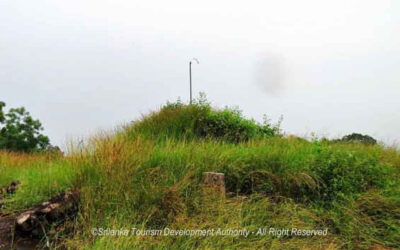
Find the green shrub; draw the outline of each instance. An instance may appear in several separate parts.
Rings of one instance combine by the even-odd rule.
[[[344,142],[356,142],[373,145],[376,144],[377,144],[377,140],[372,137],[368,135],[364,135],[357,133],[354,133],[347,135],[341,138],[339,141]]]
[[[226,108],[220,110],[212,108],[209,103],[203,100],[199,100],[190,105],[186,105],[178,101],[174,103],[169,103],[161,108],[159,112],[150,115],[135,123],[128,129],[133,136],[139,135],[152,138],[161,139],[169,138],[182,139],[192,139],[196,138],[217,139],[228,142],[236,143],[257,138],[266,138],[276,136],[280,134],[279,123],[273,126],[265,119],[264,124],[260,124],[253,120],[246,119],[238,109]]]
[[[311,168],[312,172],[319,178],[319,198],[324,201],[330,201],[339,199],[345,196],[351,196],[365,191],[372,187],[384,187],[388,182],[388,177],[391,167],[379,164],[379,149],[363,150],[353,150],[340,145],[334,146],[325,145],[316,152]]]

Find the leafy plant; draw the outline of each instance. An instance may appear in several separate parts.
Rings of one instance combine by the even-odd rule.
[[[23,152],[38,150],[43,150],[49,148],[50,146],[49,138],[41,133],[43,129],[41,122],[32,118],[29,112],[26,111],[24,107],[16,108],[12,108],[6,113],[2,110],[6,106],[4,102],[0,102],[0,149],[4,149],[12,151],[25,151]]]

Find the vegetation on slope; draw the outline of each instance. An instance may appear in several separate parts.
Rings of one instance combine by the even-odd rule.
[[[173,139],[189,141],[195,139],[213,139],[223,141],[236,143],[254,139],[270,138],[279,135],[280,130],[279,126],[280,122],[272,126],[265,117],[264,123],[260,124],[253,120],[249,120],[243,117],[240,110],[227,108],[221,110],[213,109],[202,94],[199,100],[195,100],[193,105],[186,105],[178,101],[174,103],[169,103],[162,107],[160,111],[149,115],[127,127],[125,133],[134,137],[139,135],[145,138],[150,138],[154,140]]]
[[[399,247],[400,223],[400,155],[398,151],[371,144],[332,142],[324,140],[308,141],[300,138],[280,136],[279,126],[258,123],[246,119],[237,111],[228,109],[214,110],[204,101],[187,106],[178,102],[166,105],[157,113],[153,113],[114,132],[94,137],[84,149],[75,150],[68,158],[57,158],[47,162],[49,169],[58,168],[63,171],[53,173],[52,178],[64,188],[72,186],[79,188],[81,196],[80,212],[74,226],[74,233],[54,237],[67,237],[63,244],[72,248],[116,249],[155,248],[175,249],[184,248],[252,248],[350,249],[369,248],[374,246]],[[162,229],[167,227],[177,229],[245,228],[256,231],[260,228],[328,229],[328,236],[305,237],[264,235],[203,237],[199,236],[108,236],[94,235],[92,228],[129,229]],[[225,172],[228,197],[223,199],[205,193],[202,184],[202,174],[207,171]],[[2,171],[15,173],[6,180],[23,178],[13,168],[12,163],[2,160]],[[0,178],[0,186],[6,182]],[[53,185],[46,185],[52,191]],[[64,176],[69,181],[63,182]]]
[[[20,152],[47,151],[60,151],[58,147],[51,146],[49,138],[41,133],[43,129],[41,122],[38,120],[33,119],[29,112],[26,111],[24,107],[16,108],[11,108],[7,113],[3,110],[6,105],[4,102],[0,101],[0,150],[16,151]]]
[[[76,174],[76,170],[71,167],[70,161],[57,154],[31,154],[0,151],[0,188],[8,186],[14,181],[19,181],[16,194],[9,195],[2,191],[0,193],[4,193],[5,197],[0,211],[7,213],[18,211],[31,207],[43,201],[47,200],[63,191],[73,187]]]

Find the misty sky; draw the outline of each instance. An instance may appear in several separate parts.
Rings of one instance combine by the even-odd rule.
[[[102,129],[110,129],[119,124],[130,121],[159,107],[168,100],[188,100],[188,62],[193,57],[200,59],[200,64],[193,66],[194,93],[205,92],[215,106],[239,106],[246,116],[261,121],[264,113],[275,121],[283,114],[283,130],[289,134],[309,135],[313,132],[320,136],[340,136],[353,132],[366,133],[386,142],[400,142],[400,0],[347,0],[325,1],[318,0],[248,1],[219,0],[183,1],[125,1],[113,0],[79,1],[75,0],[63,1],[0,0],[0,100],[5,101],[9,107],[25,106],[34,117],[41,120],[53,144],[63,146],[66,140],[83,137]]]

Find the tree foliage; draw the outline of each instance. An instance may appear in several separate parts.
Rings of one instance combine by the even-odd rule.
[[[375,144],[378,142],[374,138],[368,135],[364,135],[357,133],[353,133],[348,135],[347,135],[342,138],[341,141],[346,142],[358,142],[366,144]]]
[[[4,149],[12,151],[21,151],[25,152],[39,150],[43,150],[47,149],[51,147],[50,143],[49,138],[41,133],[43,129],[41,122],[32,118],[29,112],[26,111],[24,107],[16,108],[11,108],[7,113],[4,111],[5,103],[0,101],[0,149]]]

